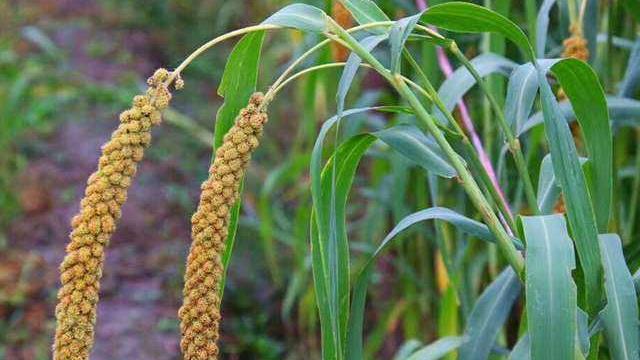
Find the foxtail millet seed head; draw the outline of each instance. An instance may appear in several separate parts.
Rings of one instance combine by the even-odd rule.
[[[588,47],[588,41],[584,38],[581,27],[581,25],[573,24],[570,29],[571,36],[563,41],[564,49],[562,56],[565,58],[575,58],[584,61],[588,61],[590,55]]]
[[[183,304],[179,311],[182,337],[181,344],[184,360],[204,359],[210,360],[218,357],[219,350],[217,344],[219,336],[221,293],[220,288],[223,272],[222,256],[228,232],[230,211],[238,198],[239,187],[253,150],[257,148],[267,116],[266,112],[260,108],[264,98],[261,93],[256,93],[251,96],[248,106],[240,111],[235,123],[224,137],[223,143],[216,151],[214,162],[209,171],[209,177],[201,186],[202,191],[198,207],[192,218],[192,242],[187,261],[183,294]]]
[[[166,69],[159,69],[148,80],[149,87],[145,95],[134,96],[132,108],[121,113],[119,126],[113,133],[110,140],[103,146],[97,170],[89,177],[79,213],[71,221],[72,229],[66,255],[60,267],[61,286],[58,292],[58,303],[55,311],[57,320],[53,354],[54,360],[82,360],[89,359],[94,337],[94,328],[105,249],[121,215],[121,207],[127,197],[127,192],[137,168],[137,163],[142,159],[145,148],[149,145],[151,137],[150,132],[151,127],[160,123],[162,110],[168,106],[171,96],[166,84],[170,74]]]

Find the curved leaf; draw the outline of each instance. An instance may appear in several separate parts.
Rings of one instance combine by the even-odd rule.
[[[540,70],[538,74],[540,85],[542,106],[544,115],[545,133],[550,151],[555,175],[562,190],[567,211],[567,216],[575,241],[584,280],[582,299],[587,313],[593,315],[600,303],[602,272],[598,244],[596,219],[585,175],[582,170],[572,134],[567,123],[562,119],[562,115],[554,94],[546,80],[544,73]]]
[[[268,24],[281,26],[305,31],[318,32],[323,32],[327,30],[326,19],[327,15],[321,10],[313,6],[304,4],[293,4],[285,7],[275,13],[263,21],[262,24]]]
[[[531,62],[516,67],[511,74],[509,78],[505,103],[505,117],[511,124],[516,133],[521,128],[528,118],[531,113],[538,92],[539,86],[536,69]],[[545,73],[560,59],[542,59],[538,61],[538,66],[542,68]]]
[[[483,360],[488,358],[494,345],[498,334],[505,322],[513,305],[519,296],[521,289],[520,281],[512,268],[507,268],[487,287],[477,301],[467,321],[467,327],[465,333],[467,340],[461,347],[459,351],[459,356],[460,360]]]
[[[624,126],[640,126],[640,101],[628,98],[608,97],[607,102],[608,109],[611,119],[612,124],[617,127]],[[543,112],[538,112],[531,116],[522,126],[518,133],[519,136],[527,132],[534,127],[544,122]],[[562,101],[559,105],[560,112],[566,121],[573,121],[575,117],[571,104],[567,101]]]
[[[215,158],[215,149],[222,145],[223,137],[233,125],[236,117],[240,111],[248,102],[250,97],[256,90],[258,73],[262,47],[265,31],[258,31],[244,36],[235,46],[228,58],[220,84],[217,90],[218,94],[225,99],[218,111],[216,115],[213,152]],[[223,293],[226,280],[226,272],[232,257],[240,210],[241,200],[239,199],[232,208],[228,228],[229,229],[226,241],[226,245],[222,258],[224,273],[221,283],[220,290]]]
[[[553,66],[552,70],[570,101],[573,109],[582,131],[583,137],[588,153],[593,165],[592,176],[590,180],[592,201],[598,205],[594,208],[599,231],[603,232],[607,230],[611,212],[613,192],[613,150],[611,128],[605,95],[597,76],[589,65],[579,60],[570,58],[558,62]]]
[[[438,340],[433,343],[426,346],[412,354],[407,360],[436,360],[441,358],[457,348],[464,343],[465,339],[461,337],[446,337]]]
[[[424,133],[414,126],[408,125],[399,125],[373,133],[378,138],[394,149],[426,170],[446,178],[451,178],[457,175],[455,170],[449,163],[437,144],[432,140],[427,137]]]
[[[633,97],[637,91],[640,86],[640,37],[636,41],[631,54],[628,61],[627,68],[624,76],[623,81],[620,87],[619,95],[623,97]],[[638,4],[637,7],[640,13],[640,4]],[[629,0],[630,3],[634,0]]]
[[[563,215],[548,215],[545,216],[521,217],[521,224],[527,245],[526,270],[526,305],[529,335],[531,344],[531,359],[573,359],[575,348],[577,303],[576,288],[570,272],[575,268],[575,263],[572,242],[568,232]]]
[[[349,90],[355,77],[356,73],[362,62],[362,59],[356,54],[352,52],[349,56],[343,70],[338,86],[336,97],[338,117],[341,117],[344,107],[346,97]],[[373,35],[360,40],[360,44],[368,51],[371,51],[387,38],[387,35]]]
[[[380,244],[375,251],[367,260],[363,268],[359,273],[354,284],[353,291],[351,312],[349,320],[348,341],[348,360],[362,359],[362,333],[364,317],[364,310],[368,284],[377,256],[385,249],[398,234],[417,223],[428,220],[439,220],[446,221],[450,223],[460,230],[480,239],[490,242],[495,242],[494,236],[485,225],[446,208],[435,207],[416,212],[405,217],[390,231]],[[522,245],[516,240],[514,240],[516,247],[522,248]]]
[[[600,315],[604,324],[604,331],[613,359],[635,360],[640,359],[640,333],[638,329],[638,310],[637,297],[632,276],[626,265],[620,238],[613,233],[599,236],[605,275],[605,286],[607,297],[607,304]]]
[[[556,2],[556,0],[544,0],[541,6],[537,16],[536,25],[536,53],[539,58],[544,58],[545,56],[547,37],[548,33],[549,19],[549,13],[551,9]]]
[[[543,159],[541,163],[539,177],[537,196],[538,202],[538,206],[542,214],[551,214],[560,196],[561,190],[557,182],[553,168],[551,156],[548,153]],[[583,165],[589,160],[582,157],[580,159],[581,164]]]
[[[400,60],[405,43],[415,27],[422,14],[421,12],[415,15],[397,20],[392,27],[389,33],[389,40],[391,49],[390,54],[390,68],[393,73],[400,73]]]
[[[453,110],[463,97],[476,83],[475,79],[466,67],[462,66],[452,73],[452,75],[445,80],[438,90],[438,94],[444,104],[449,111]],[[518,65],[514,62],[496,54],[488,53],[476,57],[471,62],[481,76],[484,77],[496,73],[508,76]],[[446,117],[440,110],[436,108],[435,113],[436,118],[442,123],[446,123]]]
[[[376,5],[374,1],[368,0],[339,0],[348,10],[359,24],[365,24],[373,22],[388,21],[389,19],[387,15]]]
[[[471,33],[484,32],[491,32],[500,33],[515,43],[526,56],[528,60],[533,60],[535,56],[527,37],[521,29],[511,21],[505,17],[487,8],[470,3],[458,2],[448,2],[430,7],[422,16],[421,20],[425,22],[450,31]]]

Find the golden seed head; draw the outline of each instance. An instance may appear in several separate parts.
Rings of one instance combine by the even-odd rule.
[[[227,236],[231,209],[237,200],[239,185],[247,163],[245,155],[257,147],[262,128],[267,118],[266,113],[257,111],[264,98],[262,94],[258,93],[251,96],[248,106],[240,111],[234,125],[225,137],[223,143],[216,152],[216,158],[209,171],[209,177],[201,186],[202,191],[198,207],[192,218],[192,242],[185,273],[185,284],[183,292],[183,304],[179,312],[182,333],[181,348],[185,359],[216,359],[219,352],[216,342],[219,336],[220,306],[219,289],[223,271],[221,258]]]
[[[136,170],[137,164],[142,158],[144,149],[150,142],[150,127],[147,123],[160,123],[160,111],[170,101],[170,95],[163,82],[168,79],[169,73],[161,68],[149,80],[149,88],[146,95],[137,95],[132,102],[132,108],[121,113],[119,117],[121,123],[110,139],[103,147],[97,170],[88,179],[84,197],[81,201],[80,213],[72,218],[71,224],[72,229],[66,255],[60,267],[61,288],[58,293],[58,303],[56,307],[56,329],[53,359],[58,360],[72,359],[85,360],[89,358],[93,342],[96,307],[98,300],[98,292],[104,258],[104,249],[116,227],[116,221],[121,215],[121,205],[125,202],[131,179]]]

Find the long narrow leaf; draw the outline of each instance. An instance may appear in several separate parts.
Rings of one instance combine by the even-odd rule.
[[[232,126],[240,110],[247,104],[252,93],[256,91],[258,71],[265,31],[259,31],[244,36],[236,45],[229,56],[217,93],[224,98],[224,102],[217,112],[213,148],[215,157],[215,149],[222,144],[224,136]],[[241,203],[239,199],[234,205],[231,211],[225,250],[222,259],[224,269],[224,274],[219,291],[223,292],[226,279],[226,273],[233,253]]]
[[[640,334],[638,330],[638,310],[637,297],[632,276],[625,262],[620,238],[614,234],[600,235],[600,244],[602,252],[605,275],[605,284],[607,299],[607,304],[601,313],[606,337],[613,359],[634,360],[640,359]]]
[[[568,221],[574,237],[584,279],[584,286],[581,296],[584,302],[585,310],[592,315],[596,312],[600,302],[602,273],[595,215],[585,176],[582,170],[573,137],[567,123],[563,119],[561,111],[544,74],[540,70],[538,74],[539,78],[546,136],[552,159],[554,172],[562,190],[567,210]]]
[[[535,57],[532,47],[523,31],[511,21],[505,17],[487,8],[470,3],[458,2],[449,2],[430,7],[423,15],[421,20],[425,22],[450,31],[471,33],[484,32],[491,32],[500,33],[515,43],[526,56],[528,60],[533,60]]]
[[[445,80],[438,90],[438,94],[448,110],[452,111],[455,107],[462,99],[465,94],[476,84],[476,80],[471,74],[466,67],[460,67],[449,77]],[[489,53],[480,55],[470,61],[482,77],[494,74],[499,74],[507,76],[517,67],[517,64],[510,60],[498,55]],[[439,109],[435,109],[436,118],[442,123],[446,123],[446,119],[445,115],[441,113]]]
[[[348,359],[353,360],[362,359],[362,333],[364,317],[364,310],[368,284],[376,259],[390,244],[393,239],[399,234],[416,223],[428,220],[439,220],[446,221],[450,223],[460,230],[469,234],[476,238],[490,242],[495,242],[495,238],[484,224],[475,221],[446,208],[435,207],[420,211],[407,216],[400,221],[383,240],[375,251],[367,260],[363,268],[358,275],[353,289],[352,306],[349,322],[348,341]],[[517,246],[521,247],[521,244],[516,243]]]
[[[489,285],[478,299],[467,321],[467,327],[465,333],[467,340],[461,347],[459,351],[459,356],[460,360],[483,360],[488,358],[496,340],[498,334],[505,322],[513,305],[517,299],[521,291],[520,281],[515,273],[511,268],[507,268]]]
[[[588,151],[589,157],[592,161],[593,175],[590,182],[592,199],[596,205],[595,211],[599,232],[606,232],[612,207],[613,187],[613,150],[611,130],[606,100],[604,92],[595,73],[588,64],[576,59],[564,59],[553,66],[552,70],[570,101],[575,114],[582,130],[584,141]]]
[[[575,345],[577,301],[575,285],[571,276],[571,272],[575,267],[575,263],[572,242],[562,215],[549,215],[545,216],[521,217],[521,223],[527,245],[526,270],[526,290],[529,337],[531,342],[531,359],[572,359],[574,355]]]
[[[465,339],[461,337],[446,337],[438,340],[433,343],[426,346],[412,354],[407,360],[435,360],[439,359],[443,357],[457,348],[464,343]]]
[[[292,4],[283,8],[263,21],[262,24],[269,24],[292,28],[304,31],[318,32],[322,32],[327,30],[326,14],[321,10],[313,6],[304,4]]]

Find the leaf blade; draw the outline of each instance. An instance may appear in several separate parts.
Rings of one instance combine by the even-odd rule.
[[[526,289],[529,338],[531,345],[531,359],[573,359],[575,346],[577,298],[575,285],[571,276],[571,272],[575,265],[572,242],[568,234],[565,221],[562,215],[520,217],[522,229],[527,242],[526,273]]]

